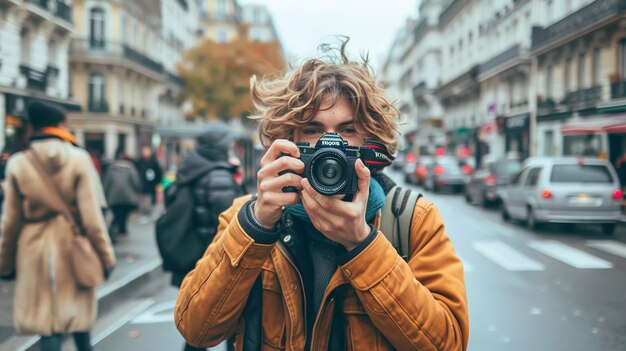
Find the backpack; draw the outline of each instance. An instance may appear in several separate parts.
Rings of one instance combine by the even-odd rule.
[[[206,248],[206,246],[198,233],[196,232],[193,221],[193,206],[194,208],[193,187],[189,184],[182,185],[175,181],[165,189],[165,198],[166,210],[157,221],[155,226],[157,246],[163,261],[163,269],[166,271],[187,273],[193,269],[197,260],[202,256]]]
[[[406,261],[408,261],[410,247],[410,229],[414,213],[415,205],[423,194],[415,192],[408,188],[403,188],[395,185],[387,194],[385,204],[381,211],[381,224],[380,228],[385,236],[392,244],[400,256]]]

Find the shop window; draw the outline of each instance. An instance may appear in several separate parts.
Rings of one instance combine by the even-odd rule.
[[[595,48],[593,52],[592,73],[592,80],[593,86],[599,86],[601,85],[600,78],[601,74],[600,69],[601,71],[600,52],[600,48]]]
[[[619,43],[619,65],[620,71],[622,78],[626,78],[626,39],[622,39]]]
[[[547,67],[546,78],[546,96],[547,98],[551,98],[553,93],[553,67],[554,66],[550,65]]]
[[[554,144],[554,131],[550,130],[551,131],[545,131],[544,134],[544,156],[553,156]]]
[[[584,88],[585,86],[585,61],[586,55],[583,53],[581,53],[578,58],[578,65],[577,80],[578,88],[579,90]]]
[[[105,78],[103,74],[99,73],[93,73],[90,75],[89,88],[89,111],[94,112],[107,112],[107,109],[105,97]]]

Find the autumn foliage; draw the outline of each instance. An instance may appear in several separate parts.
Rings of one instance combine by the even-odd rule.
[[[249,94],[249,81],[251,76],[256,74],[258,77],[269,76],[282,72],[286,66],[278,43],[265,43],[239,38],[226,43],[217,43],[210,40],[204,40],[199,45],[187,52],[178,67],[179,74],[185,83],[181,98],[193,106],[192,111],[187,116],[191,118],[202,117],[207,120],[218,119],[226,120],[234,116],[242,117],[247,116],[252,109],[252,105]]]

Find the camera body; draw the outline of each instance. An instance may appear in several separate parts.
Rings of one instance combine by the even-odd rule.
[[[384,167],[392,163],[393,157],[389,155],[385,146],[376,142],[367,142],[364,147],[350,146],[338,133],[325,133],[312,148],[308,142],[300,142],[296,143],[300,153],[300,160],[305,164],[305,170],[300,176],[308,179],[312,187],[318,192],[324,195],[335,195],[339,194],[352,195],[358,191],[358,178],[355,168],[355,162],[361,158],[367,167]],[[285,187],[282,192],[298,192],[294,187]],[[287,171],[282,174],[293,171]]]

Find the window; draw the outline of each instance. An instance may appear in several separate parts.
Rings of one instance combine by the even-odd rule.
[[[21,63],[26,64],[30,64],[31,52],[31,47],[30,32],[27,28],[23,28],[20,33],[20,53]]]
[[[554,131],[550,130],[551,131],[545,131],[544,134],[544,156],[552,156],[554,147]]]
[[[218,30],[216,36],[216,42],[219,43],[226,43],[228,40],[228,32],[225,30]]]
[[[127,30],[127,16],[125,13],[122,15],[121,28],[121,36],[120,40],[123,44],[124,43],[126,42]]]
[[[566,61],[564,69],[564,92],[567,93],[571,91],[571,80],[570,82],[571,73],[572,59],[568,58]]]
[[[521,181],[521,179],[523,175],[529,169],[525,168],[524,168],[515,176],[511,182],[512,185],[519,185]]]
[[[101,8],[92,8],[90,15],[90,44],[92,48],[100,48],[104,47],[105,33],[105,11]]]
[[[613,178],[606,165],[587,165],[581,164],[579,165],[557,165],[553,166],[552,172],[550,180],[553,183],[613,183]]]
[[[218,0],[217,3],[217,17],[221,19],[225,18],[227,14],[226,5],[226,0]]]
[[[619,65],[620,71],[622,78],[626,78],[626,39],[622,39],[619,43]]]
[[[549,65],[547,68],[546,77],[546,96],[547,98],[551,98],[553,93],[553,66]]]
[[[593,52],[592,73],[592,82],[593,86],[598,86],[601,84],[600,81],[601,70],[600,61],[600,48],[596,48]]]
[[[90,75],[89,86],[89,111],[94,112],[107,112],[106,106],[105,95],[105,78],[103,74],[99,73],[93,73]]]
[[[529,172],[525,182],[525,186],[530,187],[534,187],[538,184],[539,178],[541,172],[541,168],[532,168]]]
[[[578,88],[579,90],[584,88],[585,86],[585,58],[586,58],[584,53],[581,53],[578,58],[578,65],[577,80]]]

